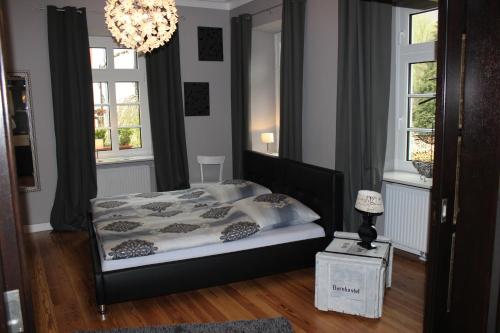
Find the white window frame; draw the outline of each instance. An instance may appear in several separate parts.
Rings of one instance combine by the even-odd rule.
[[[436,61],[436,51],[437,43],[433,42],[414,44],[410,44],[410,15],[424,11],[397,7],[396,9],[396,26],[394,30],[394,42],[396,43],[395,62],[396,69],[395,100],[395,112],[396,120],[394,170],[416,173],[411,161],[407,161],[407,137],[409,110],[409,94],[408,90],[409,74],[409,65],[413,63]],[[430,97],[435,96],[435,94],[418,95],[424,97]]]
[[[144,55],[136,54],[137,69],[114,69],[113,49],[124,48],[116,43],[111,37],[97,37],[91,36],[89,39],[89,44],[91,48],[106,48],[106,69],[92,69],[92,82],[107,82],[108,86],[109,110],[112,146],[112,150],[108,151],[99,151],[98,154],[99,159],[112,158],[120,158],[135,157],[139,156],[144,157],[152,157],[151,125],[150,124],[148,94],[147,85],[146,64]],[[138,82],[139,90],[140,121],[142,148],[120,150],[119,145],[118,124],[115,82]]]

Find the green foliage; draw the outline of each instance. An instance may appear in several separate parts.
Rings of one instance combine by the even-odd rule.
[[[427,62],[423,63],[412,64],[411,68],[412,82],[412,93],[436,93],[436,79],[437,75],[436,66],[436,62]],[[417,43],[437,41],[437,10],[414,15],[412,17],[412,43]],[[435,99],[431,100],[425,99],[417,99],[413,101],[412,127],[417,128],[434,128],[435,110]]]
[[[95,132],[95,138],[98,139],[102,139],[104,140],[106,136],[106,131],[108,130],[102,129],[96,129]]]
[[[120,146],[126,146],[130,144],[133,133],[132,129],[128,128],[122,128],[118,130],[119,134],[119,142]]]
[[[140,125],[140,116],[139,107],[140,106],[131,104],[127,105],[128,104],[124,104],[122,105],[118,105],[117,107],[118,119],[118,127],[135,126]]]
[[[436,62],[427,62],[429,63],[412,64],[412,89],[414,93],[435,93],[436,89]],[[430,129],[434,128],[436,107],[435,99],[423,98],[419,98],[411,102],[413,103],[412,116],[412,127],[419,128],[426,128]]]
[[[437,17],[438,13],[437,10],[418,14],[412,15],[412,43],[421,43],[433,41],[437,41],[438,25]]]
[[[418,128],[422,128],[433,129],[435,122],[435,99],[431,100],[425,99],[420,102],[426,102],[423,104],[417,104],[413,112],[413,127]]]
[[[410,69],[411,75],[411,94],[436,94],[436,79],[437,75],[436,62],[424,62],[420,63],[412,64]],[[411,44],[434,42],[437,40],[437,10],[412,15],[412,29]],[[435,98],[425,97],[412,97],[409,102],[411,103],[411,122],[410,126],[414,128],[420,128],[433,129],[435,125],[436,102]],[[433,158],[434,144],[434,133],[416,132],[411,137],[409,151],[409,159],[418,161],[431,162]]]

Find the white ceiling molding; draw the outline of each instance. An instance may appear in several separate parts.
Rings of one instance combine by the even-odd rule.
[[[229,9],[231,10],[241,6],[254,0],[230,0],[229,3]]]
[[[176,0],[176,4],[179,6],[195,7],[204,8],[224,10],[231,10],[254,0]]]
[[[176,5],[179,6],[195,7],[204,8],[214,9],[225,10],[229,10],[230,6],[228,2],[224,1],[217,1],[197,0],[176,0]]]

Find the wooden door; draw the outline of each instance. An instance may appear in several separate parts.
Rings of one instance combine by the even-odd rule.
[[[438,81],[435,162],[435,169],[432,196],[428,273],[427,278],[425,320],[425,332],[498,332],[497,322],[500,275],[500,223],[497,217],[500,156],[500,101],[500,19],[500,2],[484,0],[439,0]]]
[[[13,148],[11,140],[10,118],[8,110],[5,60],[6,48],[3,12],[3,1],[0,1],[0,292],[0,332],[9,332],[7,313],[10,311],[22,313],[23,320],[22,322],[23,332],[35,332],[32,317],[32,308],[28,278],[25,261],[22,226],[19,213],[17,179],[15,171]],[[4,302],[5,295],[10,295],[8,302]],[[17,319],[13,316],[12,320]]]

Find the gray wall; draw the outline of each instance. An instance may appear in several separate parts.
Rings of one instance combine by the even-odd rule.
[[[338,0],[308,0],[306,8],[304,70],[303,133],[303,156],[304,162],[331,168],[335,167],[335,139],[336,117],[337,84],[338,36]],[[264,10],[282,2],[281,0],[256,0],[231,11],[231,17],[245,13],[252,14]],[[279,7],[270,11],[266,11],[254,17],[254,26],[273,21],[280,18],[282,9]]]
[[[267,149],[266,144],[262,143],[260,139],[260,133],[265,132],[271,132],[276,133],[276,111],[275,84],[275,49],[274,34],[253,29],[252,34],[251,74],[250,84],[251,114],[251,124],[252,150],[266,153]],[[276,151],[276,147],[273,143],[270,147],[270,151]]]
[[[9,28],[11,65],[11,70],[30,70],[32,81],[32,95],[38,153],[41,191],[21,195],[22,209],[28,224],[48,223],[56,187],[57,171],[53,116],[48,52],[46,12],[46,5],[87,7],[88,30],[90,36],[109,36],[104,23],[103,12],[104,1],[86,0],[7,0],[7,16]],[[232,169],[231,160],[230,92],[230,47],[229,11],[184,7],[179,7],[179,12],[185,18],[180,22],[181,62],[183,81],[210,82],[211,96],[211,117],[186,117],[186,132],[189,160],[189,165],[192,181],[199,180],[199,170],[194,158],[198,154],[223,154],[227,156],[225,167],[225,176],[230,178]],[[196,27],[198,25],[223,27],[224,31],[224,62],[197,62]]]
[[[306,10],[304,69],[304,76],[303,127],[303,162],[330,168],[335,168],[335,142],[337,89],[338,37],[338,0],[308,0]]]
[[[190,177],[192,182],[200,181],[200,172],[196,159],[196,155],[226,155],[226,160],[224,167],[224,178],[231,178],[232,172],[231,108],[230,61],[230,22],[229,11],[189,7],[179,7],[179,12],[183,17],[180,23],[180,41],[181,73],[183,82],[210,82],[210,117],[186,117],[185,121]],[[197,26],[223,27],[224,62],[198,62]],[[204,176],[208,179],[216,179],[218,174],[217,168],[207,168]]]

